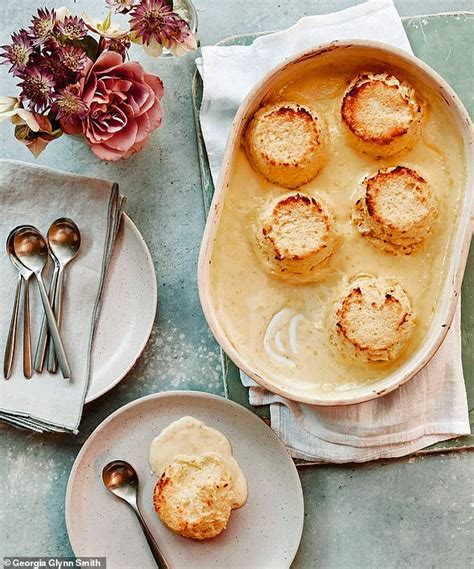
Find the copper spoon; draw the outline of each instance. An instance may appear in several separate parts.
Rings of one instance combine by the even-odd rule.
[[[128,463],[122,460],[115,460],[105,465],[102,472],[102,479],[106,489],[120,499],[126,502],[133,510],[139,521],[157,565],[159,569],[169,569],[169,566],[144,520],[137,503],[137,499],[139,482],[137,473],[133,467]]]
[[[67,218],[59,218],[52,223],[48,231],[47,238],[51,256],[54,262],[54,270],[50,284],[49,299],[56,317],[59,329],[61,325],[62,276],[64,268],[77,254],[81,243],[81,238],[79,230],[76,224],[71,220]],[[34,366],[38,372],[42,372],[44,366],[48,341],[48,330],[46,318],[44,317],[42,322],[35,355]],[[57,364],[54,352],[50,344],[48,358],[48,371],[55,373],[57,368]]]
[[[10,260],[19,273],[11,319],[10,327],[5,350],[4,363],[4,378],[9,379],[12,370],[15,346],[16,344],[16,333],[19,309],[21,288],[23,288],[23,301],[24,305],[23,316],[23,368],[24,376],[28,379],[32,377],[31,335],[30,322],[29,297],[29,282],[32,272],[16,259],[13,250],[13,240],[15,229],[8,236],[6,244],[6,249]]]

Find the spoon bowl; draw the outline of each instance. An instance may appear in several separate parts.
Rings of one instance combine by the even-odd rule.
[[[14,258],[28,270],[36,274],[41,273],[48,260],[48,247],[46,241],[37,229],[31,226],[22,226],[14,230],[12,239],[13,243],[12,254]]]
[[[64,266],[76,256],[79,250],[81,243],[81,234],[76,224],[70,218],[59,218],[53,222],[48,231],[47,237],[50,250],[53,256],[58,262]]]
[[[121,499],[128,502],[132,499],[136,498],[138,491],[138,476],[134,468],[127,462],[121,460],[117,460],[109,463],[103,468],[102,475],[103,482],[107,490]]]
[[[6,250],[9,258],[14,267],[15,267],[24,279],[28,280],[32,276],[32,271],[25,266],[15,255],[14,248],[14,239],[16,232],[18,228],[11,231],[7,239],[6,246]],[[27,225],[22,227],[34,230],[36,229],[32,226]]]

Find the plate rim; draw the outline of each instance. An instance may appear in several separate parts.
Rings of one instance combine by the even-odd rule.
[[[93,374],[91,373],[88,386],[85,397],[84,403],[87,404],[97,399],[108,392],[118,384],[128,373],[134,366],[142,354],[148,342],[152,332],[156,316],[158,299],[157,277],[152,257],[148,245],[128,213],[123,212],[122,217],[123,223],[128,225],[134,235],[142,246],[145,253],[146,262],[150,269],[150,273],[155,277],[152,280],[153,309],[152,312],[153,316],[146,328],[146,333],[143,341],[136,355],[131,360],[122,373],[117,376],[108,386],[103,388],[91,397],[89,396],[89,392],[93,378]],[[91,358],[94,348],[92,347]],[[98,321],[100,320],[100,315]]]
[[[157,399],[175,398],[185,396],[201,399],[211,399],[237,409],[258,421],[271,432],[271,435],[287,457],[298,492],[300,518],[298,535],[299,539],[289,552],[288,559],[289,567],[295,558],[299,549],[303,535],[305,506],[302,484],[297,468],[286,447],[273,430],[261,419],[250,410],[239,404],[222,396],[205,392],[189,390],[174,390],[155,393],[133,400],[117,409],[103,420],[91,433],[87,438],[76,457],[69,474],[65,497],[65,509],[64,513],[67,533],[71,548],[75,554],[71,526],[72,498],[72,489],[74,481],[77,476],[80,464],[87,451],[96,435],[101,431],[115,418],[130,409],[150,400]]]

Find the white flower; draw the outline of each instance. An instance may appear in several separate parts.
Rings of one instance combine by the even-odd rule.
[[[56,14],[56,18],[59,22],[63,22],[66,17],[70,17],[71,13],[68,8],[64,7],[60,7],[55,10]]]
[[[197,41],[195,36],[191,32],[184,42],[181,43],[172,39],[168,39],[163,42],[163,45],[157,42],[153,36],[150,40],[149,44],[143,43],[143,39],[136,36],[132,31],[131,36],[132,41],[142,46],[145,52],[152,57],[157,57],[162,54],[163,48],[167,48],[174,56],[182,56],[191,51],[197,50]]]
[[[163,46],[157,42],[154,38],[151,38],[150,43],[148,44],[143,44],[139,41],[136,43],[140,43],[147,54],[152,57],[156,57],[160,56],[163,50]]]
[[[92,31],[107,39],[115,39],[119,38],[128,34],[130,31],[122,29],[117,25],[111,23],[111,16],[112,12],[110,10],[107,16],[103,21],[92,17],[87,14],[83,13],[82,18],[88,28]]]
[[[184,42],[180,43],[173,40],[168,41],[165,45],[174,55],[179,56],[185,55],[188,52],[197,50],[197,42],[196,38],[194,34],[190,33]]]
[[[11,97],[3,96],[5,97],[0,97],[0,115],[1,115],[5,112],[11,111],[12,110],[16,108],[19,104],[19,99],[15,97]]]
[[[23,108],[19,99],[15,97],[0,97],[0,123],[9,118],[14,125],[22,125],[26,124],[32,131],[37,132],[40,130],[40,126],[37,121],[33,112]]]

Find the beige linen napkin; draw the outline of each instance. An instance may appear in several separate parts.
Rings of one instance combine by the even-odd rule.
[[[17,273],[5,252],[4,245],[11,230],[21,224],[34,224],[45,236],[52,221],[60,217],[68,217],[75,221],[81,232],[81,247],[78,255],[65,270],[63,306],[62,337],[72,371],[72,379],[64,380],[59,371],[55,376],[45,370],[42,374],[35,373],[29,381],[24,378],[22,368],[22,316],[20,312],[16,351],[12,376],[7,381],[0,377],[0,419],[13,425],[37,431],[66,431],[77,432],[89,381],[91,351],[94,332],[99,313],[103,283],[122,212],[124,198],[119,194],[117,185],[106,181],[88,178],[14,161],[0,160],[0,356],[2,360],[9,326],[17,277]],[[30,295],[33,356],[35,351],[43,312],[36,283],[33,276],[30,280]],[[49,263],[49,275],[53,268]]]
[[[355,405],[338,407],[309,406],[284,399],[259,387],[255,382],[241,373],[242,383],[250,387],[249,394],[250,403],[257,406],[270,403],[272,427],[288,448],[292,456],[308,460],[339,462],[363,461],[406,455],[436,442],[469,433],[470,429],[461,358],[460,315],[459,307],[455,319],[443,345],[431,362],[417,376],[395,391],[376,400]],[[399,16],[391,0],[374,0],[333,14],[306,17],[287,30],[259,37],[251,46],[210,46],[202,48],[202,58],[196,62],[204,83],[200,121],[215,185],[234,113],[250,89],[273,67],[287,58],[323,43],[338,39],[368,39],[382,41],[412,52]]]

